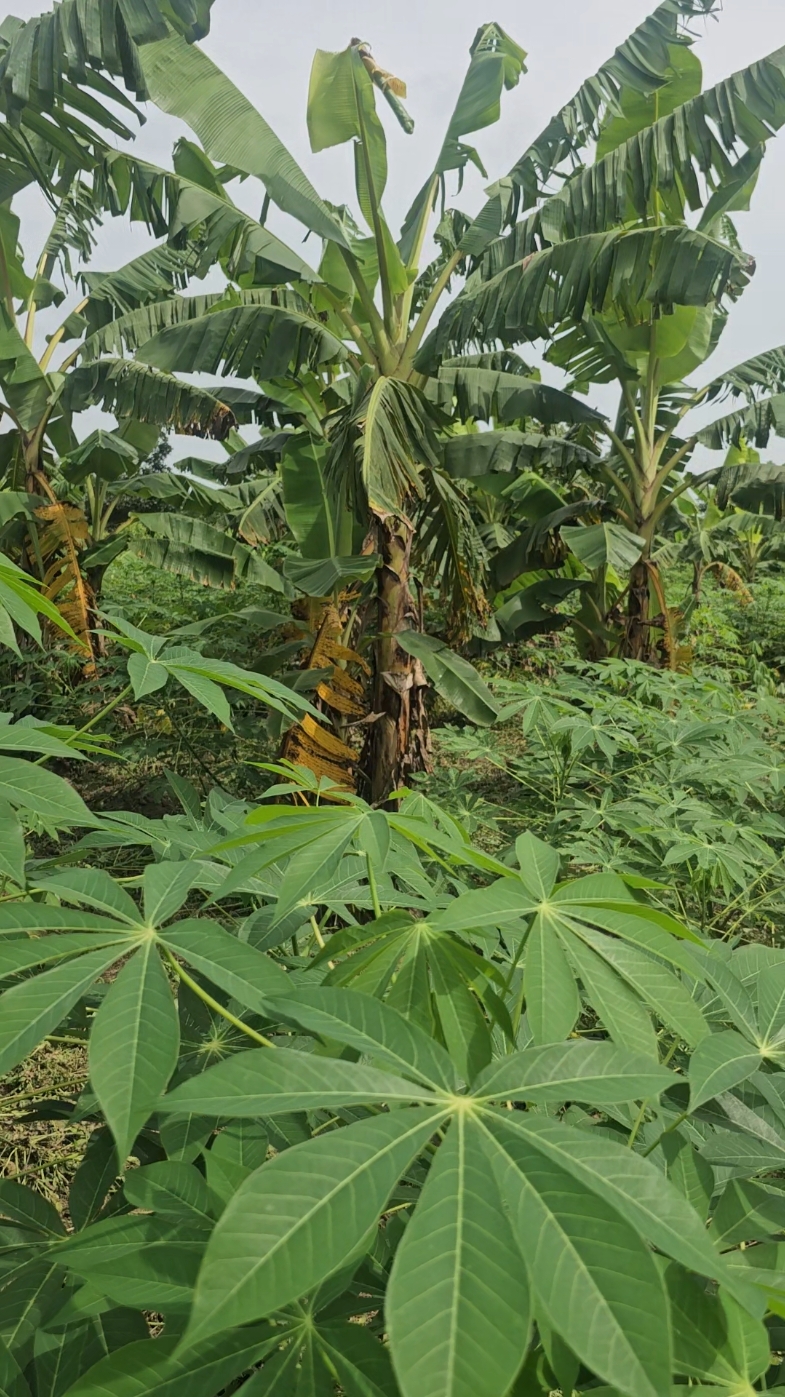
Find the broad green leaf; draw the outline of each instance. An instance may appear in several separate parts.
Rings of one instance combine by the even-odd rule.
[[[179,1045],[179,1026],[172,992],[154,941],[148,939],[127,963],[111,986],[95,1018],[90,1039],[89,1058],[91,1083],[115,1139],[119,1163],[123,1167],[137,1134],[150,1116],[176,1065]]]
[[[488,1100],[515,1100],[539,1103],[580,1100],[596,1105],[658,1097],[661,1093],[682,1080],[666,1069],[656,1066],[645,1056],[637,1057],[626,1049],[604,1042],[583,1040],[563,1044],[527,1049],[499,1060],[484,1070],[472,1085],[471,1095]]]
[[[282,454],[280,467],[286,520],[305,559],[325,559],[334,557],[338,553],[335,517],[336,503],[332,497],[324,472],[324,448],[309,438],[297,435],[286,447]],[[313,595],[325,595],[327,592],[317,592]]]
[[[556,1120],[529,1114],[524,1123],[514,1114],[512,1128],[526,1134],[530,1146],[540,1152],[548,1162],[574,1175],[585,1187],[598,1194],[620,1214],[640,1236],[690,1269],[725,1284],[738,1299],[756,1314],[756,1300],[749,1287],[738,1287],[715,1249],[698,1214],[652,1161],[594,1132],[576,1129]]]
[[[492,1042],[489,1029],[479,1004],[467,983],[463,968],[451,957],[449,944],[432,941],[429,947],[428,958],[437,1013],[446,1045],[461,1077],[469,1081],[490,1061],[492,1054]]]
[[[211,1338],[175,1357],[178,1341],[177,1335],[141,1340],[106,1356],[79,1377],[64,1397],[148,1397],[211,1397],[260,1360],[280,1342],[279,1333],[266,1325],[232,1334]]]
[[[159,1308],[165,1312],[171,1307],[183,1308],[191,1303],[196,1276],[208,1233],[204,1226],[146,1215],[135,1214],[102,1219],[57,1246],[57,1260],[88,1281],[116,1303],[142,1309]]]
[[[133,1206],[165,1216],[195,1220],[211,1225],[214,1217],[209,1191],[202,1175],[192,1164],[176,1161],[161,1161],[130,1171],[124,1180],[124,1195]]]
[[[165,111],[188,123],[213,161],[225,163],[261,179],[274,203],[318,234],[345,246],[345,234],[292,157],[256,109],[198,47],[174,36],[145,46],[140,53],[145,80],[153,101]]]
[[[380,564],[380,556],[376,554],[364,554],[360,556],[336,556],[317,558],[298,558],[293,556],[286,559],[283,566],[284,575],[295,588],[309,596],[331,596],[337,588],[343,589],[353,582],[368,582]]]
[[[389,1004],[355,990],[330,987],[311,988],[298,986],[285,1000],[270,1004],[270,1013],[277,1013],[312,1032],[347,1044],[388,1064],[403,1076],[413,1076],[433,1088],[454,1091],[457,1086],[456,1072],[446,1051],[415,1023],[409,1021]]]
[[[234,1055],[174,1088],[159,1104],[159,1109],[176,1113],[194,1112],[205,1115],[254,1118],[281,1113],[322,1109],[332,1111],[342,1107],[380,1102],[411,1102],[418,1099],[431,1099],[431,1093],[382,1071],[286,1048],[261,1048]]]
[[[0,1216],[12,1220],[23,1228],[46,1235],[62,1236],[65,1230],[59,1215],[53,1204],[32,1188],[9,1179],[0,1179]]]
[[[0,1397],[31,1397],[29,1386],[15,1358],[2,1338],[0,1336]]]
[[[524,980],[527,1016],[536,1043],[559,1042],[570,1035],[580,1014],[581,1002],[577,986],[560,941],[549,916],[542,914],[536,917],[527,941]]]
[[[267,1017],[270,1000],[287,994],[290,986],[284,971],[267,956],[223,929],[219,924],[205,919],[187,919],[169,926],[160,936],[160,943],[249,1009]]]
[[[268,1153],[269,1137],[266,1126],[256,1121],[234,1119],[217,1133],[205,1155],[208,1185],[212,1192],[224,1203],[229,1201],[242,1183],[264,1163]],[[279,1118],[276,1124],[285,1130],[291,1121],[305,1118],[287,1117],[285,1122]],[[308,1131],[306,1126],[299,1139],[308,1139]],[[278,1144],[280,1148],[281,1138],[279,1133]]]
[[[706,1102],[746,1080],[761,1067],[761,1053],[732,1029],[704,1038],[693,1054],[690,1063],[690,1106],[693,1111]]]
[[[763,1046],[768,1046],[779,1042],[785,1032],[785,961],[777,966],[771,966],[759,974],[757,983],[758,997],[758,1026]]]
[[[761,1377],[772,1361],[766,1328],[760,1319],[754,1319],[737,1305],[732,1297],[722,1292],[714,1296],[707,1294],[706,1289],[672,1263],[664,1271],[670,1302],[673,1332],[674,1368],[677,1373],[693,1378],[718,1383],[725,1389],[742,1397],[753,1391],[751,1384]]]
[[[562,537],[576,557],[591,571],[610,566],[623,575],[639,560],[646,540],[618,525],[610,522],[579,527],[563,527],[560,532]]]
[[[0,1075],[8,1071],[32,1052],[44,1038],[56,1028],[80,999],[118,957],[118,947],[112,947],[87,954],[13,986],[0,996]]]
[[[604,958],[577,936],[571,936],[565,943],[569,958],[582,981],[587,998],[599,1015],[613,1041],[638,1053],[644,1053],[657,1060],[658,1056],[657,1041],[649,1012],[638,996],[607,962]]]
[[[67,902],[82,904],[108,914],[131,927],[139,927],[141,918],[136,904],[126,891],[104,870],[88,868],[63,869],[48,878],[42,879],[38,886]]]
[[[458,1112],[438,1150],[417,1207],[397,1250],[384,1305],[393,1364],[404,1397],[475,1397],[476,1392],[506,1393],[522,1362],[529,1336],[530,1316],[529,1284],[525,1263],[516,1246],[483,1147],[482,1134],[468,1113]]]
[[[471,663],[448,648],[444,642],[417,631],[409,630],[397,633],[398,644],[408,653],[419,659],[438,692],[446,699],[465,717],[479,726],[491,726],[498,718],[498,708],[492,694]]]
[[[557,881],[561,860],[556,850],[528,831],[516,838],[515,848],[520,870],[521,881],[534,899],[547,900]]]
[[[710,1234],[719,1249],[726,1249],[740,1243],[759,1242],[785,1230],[785,1197],[781,1192],[771,1190],[760,1184],[738,1179],[730,1179],[726,1185],[712,1218]]]
[[[79,795],[67,781],[41,767],[17,758],[0,756],[0,800],[16,809],[29,812],[56,828],[75,826],[91,827],[97,822]]]
[[[100,1212],[109,1192],[117,1179],[119,1172],[116,1149],[111,1132],[103,1127],[93,1131],[89,1138],[82,1160],[73,1177],[68,1195],[68,1208],[75,1230],[80,1231],[95,1219]]]
[[[376,1221],[398,1179],[435,1130],[444,1114],[418,1108],[375,1117],[323,1135],[288,1150],[263,1166],[237,1191],[212,1234],[198,1282],[188,1339],[191,1344],[221,1330],[269,1314],[306,1293],[343,1265]]]
[[[25,887],[25,868],[26,852],[24,832],[17,816],[8,805],[0,805],[0,876],[7,878],[21,887]]]
[[[660,1140],[660,1148],[665,1158],[667,1176],[679,1191],[691,1204],[701,1218],[707,1219],[715,1189],[714,1171],[699,1153],[686,1131],[679,1130],[666,1135]]]
[[[105,946],[116,946],[118,957],[129,948],[128,937],[101,935],[94,932],[61,932],[56,935],[0,941],[0,979],[17,974],[27,969],[72,957],[86,951],[99,949]]]
[[[142,884],[144,915],[150,927],[162,925],[180,910],[199,874],[198,865],[186,862],[180,863],[165,862],[157,864],[151,863],[145,867]]]
[[[669,1384],[671,1370],[668,1311],[660,1274],[651,1252],[626,1220],[598,1195],[587,1190],[574,1176],[546,1161],[519,1131],[513,1131],[499,1117],[487,1123],[487,1148],[522,1254],[526,1259],[533,1288],[535,1313],[541,1307],[549,1324],[598,1376],[618,1385],[630,1397],[660,1397]]]

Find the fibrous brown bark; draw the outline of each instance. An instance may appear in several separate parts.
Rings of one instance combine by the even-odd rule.
[[[378,550],[384,560],[377,574],[378,635],[375,646],[372,711],[377,717],[369,729],[360,764],[372,804],[382,804],[416,772],[432,770],[431,739],[425,700],[428,683],[421,662],[405,652],[395,638],[404,630],[420,628],[418,609],[409,587],[412,532],[403,520],[389,518],[376,524]]]
[[[618,652],[622,658],[629,658],[652,664],[657,662],[657,651],[652,639],[652,628],[650,612],[650,572],[652,565],[650,560],[642,559],[631,569],[625,632]]]

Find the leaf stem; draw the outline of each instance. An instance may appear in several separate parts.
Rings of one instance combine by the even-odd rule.
[[[274,1050],[276,1046],[271,1040],[260,1034],[223,1006],[198,984],[168,950],[164,948],[165,956],[180,980],[184,983],[210,1008],[260,1045]]]
[[[415,356],[438,303],[452,276],[465,257],[465,253],[458,249],[446,264],[425,302],[408,338],[399,366],[398,377],[407,378],[412,370]]]
[[[382,912],[379,899],[375,873],[373,869],[372,861],[370,853],[366,850],[366,858],[369,888],[371,896],[374,913],[377,920],[382,916]]]
[[[80,729],[67,738],[63,739],[65,745],[73,745],[76,740],[90,730],[123,702],[132,692],[132,686],[129,684],[102,709],[86,724]],[[41,766],[55,754],[49,753],[42,756],[32,764]]]

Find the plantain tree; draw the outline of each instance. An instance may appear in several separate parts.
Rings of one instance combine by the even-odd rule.
[[[395,237],[384,214],[388,144],[376,104],[382,95],[407,135],[413,126],[402,104],[404,85],[376,65],[366,44],[354,40],[342,52],[316,54],[309,93],[308,124],[313,150],[349,143],[354,157],[358,208],[353,213],[322,198],[259,113],[195,44],[175,35],[139,49],[145,84],[156,104],[186,122],[202,146],[187,145],[182,157],[203,189],[176,217],[171,236],[199,217],[211,229],[237,298],[232,306],[198,315],[188,302],[177,313],[185,323],[153,325],[154,316],[125,324],[126,348],[165,372],[239,373],[277,395],[284,414],[295,396],[316,452],[303,454],[297,491],[325,521],[335,582],[377,562],[372,714],[364,757],[372,799],[379,801],[427,759],[426,674],[444,674],[445,655],[430,638],[418,639],[423,607],[417,585],[431,566],[454,612],[457,597],[484,620],[483,555],[468,524],[464,485],[444,470],[444,440],[469,423],[551,432],[559,423],[571,435],[605,430],[603,419],[577,396],[548,386],[522,364],[513,373],[496,346],[513,338],[491,326],[478,355],[467,333],[454,353],[447,319],[425,344],[440,306],[463,280],[458,315],[509,241],[499,237],[522,208],[544,205],[550,181],[576,187],[584,156],[633,97],[646,109],[672,87],[674,59],[690,54],[687,20],[713,11],[713,0],[665,0],[532,141],[509,177],[498,182],[476,218],[446,204],[446,181],[482,161],[466,137],[498,119],[502,93],[516,84],[524,70],[525,53],[497,24],[482,25],[472,46],[469,67],[433,166]],[[293,216],[322,241],[319,264],[281,276],[282,245],[267,226],[271,204]],[[259,178],[265,189],[261,218],[252,221],[228,199],[229,172]],[[722,246],[713,288],[742,263],[738,253]],[[293,347],[282,383],[275,380],[283,338]],[[559,231],[549,225],[537,234],[544,244]],[[773,67],[770,85],[782,77]]]
[[[749,440],[758,447],[783,426],[785,354],[776,348],[694,387],[694,379],[720,342],[732,306],[746,288],[756,265],[741,249],[729,215],[748,206],[769,138],[785,123],[785,50],[781,49],[705,91],[690,35],[675,28],[664,40],[664,81],[643,83],[621,70],[618,100],[597,122],[593,162],[577,167],[549,197],[533,178],[541,155],[535,146],[493,191],[484,212],[462,241],[472,269],[462,292],[448,307],[414,362],[421,373],[435,372],[448,356],[503,346],[536,345],[549,363],[568,375],[568,391],[586,393],[594,384],[617,384],[620,402],[614,420],[596,422],[607,447],[597,472],[624,528],[641,541],[629,574],[625,620],[614,647],[621,656],[658,659],[658,632],[667,629],[668,609],[652,551],[657,530],[675,498],[692,484],[684,472],[698,443],[717,449]],[[692,427],[694,410],[731,395],[745,400],[708,427]],[[597,608],[596,627],[608,620]],[[652,20],[675,8],[663,5]],[[684,17],[700,7],[682,6]]]

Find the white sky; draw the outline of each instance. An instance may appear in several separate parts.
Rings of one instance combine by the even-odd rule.
[[[656,0],[550,0],[550,4],[497,0],[489,10],[472,0],[291,0],[285,5],[261,7],[255,0],[216,0],[212,12],[212,31],[202,46],[255,104],[308,173],[318,191],[333,202],[354,202],[351,151],[345,146],[313,156],[309,149],[305,117],[309,73],[314,48],[341,49],[356,35],[371,43],[376,60],[408,83],[408,107],[417,124],[413,137],[404,136],[383,102],[379,103],[388,133],[390,176],[385,204],[389,222],[396,228],[433,165],[466,66],[469,46],[479,25],[494,18],[528,51],[528,71],[515,91],[504,94],[501,122],[475,138],[491,180],[506,172],[548,119],[654,7]],[[760,351],[785,342],[785,278],[781,269],[785,218],[785,131],[770,144],[750,213],[736,216],[743,247],[757,259],[757,274],[733,316],[712,366],[719,370]],[[719,20],[695,21],[707,86],[785,44],[785,0],[726,0]],[[183,130],[179,123],[150,108],[147,123],[134,144],[138,154],[168,165],[172,143]],[[145,249],[146,233],[117,222],[105,230],[93,266],[105,270]],[[462,194],[453,201],[470,214],[480,208],[484,180],[470,169]],[[31,251],[44,230],[43,212],[29,196],[22,238]],[[240,197],[245,206],[258,213],[263,190],[249,180]],[[24,19],[41,11],[41,0],[12,0],[13,13]],[[289,239],[301,236],[296,224],[270,222]],[[769,455],[785,458],[785,443],[772,443]],[[719,457],[704,452],[706,465],[718,464]],[[183,442],[183,454],[193,451],[194,442]]]

